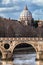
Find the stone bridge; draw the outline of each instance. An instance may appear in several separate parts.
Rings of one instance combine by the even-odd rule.
[[[39,60],[43,60],[43,38],[28,38],[22,37],[24,38],[0,38],[0,51],[2,55],[2,58],[0,59],[12,59],[13,55],[13,51],[17,45],[24,43],[26,43],[32,45],[33,49],[34,48],[36,52],[36,58]]]

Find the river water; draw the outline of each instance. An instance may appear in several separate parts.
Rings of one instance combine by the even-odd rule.
[[[37,54],[22,54],[20,55],[18,54],[14,56],[14,61],[0,61],[0,65],[43,65],[43,62],[41,61],[36,61],[38,62],[35,61],[36,55]]]

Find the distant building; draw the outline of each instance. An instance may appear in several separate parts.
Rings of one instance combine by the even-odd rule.
[[[25,25],[31,24],[32,19],[32,15],[30,11],[28,9],[26,5],[24,8],[24,9],[20,15],[20,19],[19,19],[21,23],[23,23]]]
[[[0,37],[43,37],[43,21],[34,21],[33,17],[32,19],[32,14],[28,9],[26,5],[23,11],[22,11],[20,15],[19,20],[11,20],[10,18],[8,19],[0,17]]]

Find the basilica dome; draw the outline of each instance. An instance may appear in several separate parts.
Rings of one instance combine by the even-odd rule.
[[[28,21],[30,24],[32,19],[32,14],[31,13],[28,9],[27,6],[25,6],[23,11],[21,12],[19,20],[21,21],[25,21],[26,25]]]

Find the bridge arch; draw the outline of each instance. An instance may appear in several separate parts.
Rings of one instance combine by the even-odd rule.
[[[37,43],[33,42],[35,43],[33,44],[31,41],[29,42],[18,42],[14,44],[13,49],[14,50],[15,49],[17,45],[23,44],[27,44],[32,46],[37,53],[37,49],[38,50],[36,46],[35,45],[33,45]]]
[[[36,53],[37,51],[37,50],[35,46],[33,45],[35,44],[30,43],[32,44],[25,42],[20,42],[18,43],[14,46],[13,51],[13,53],[15,49],[18,45],[25,44],[32,46]]]

